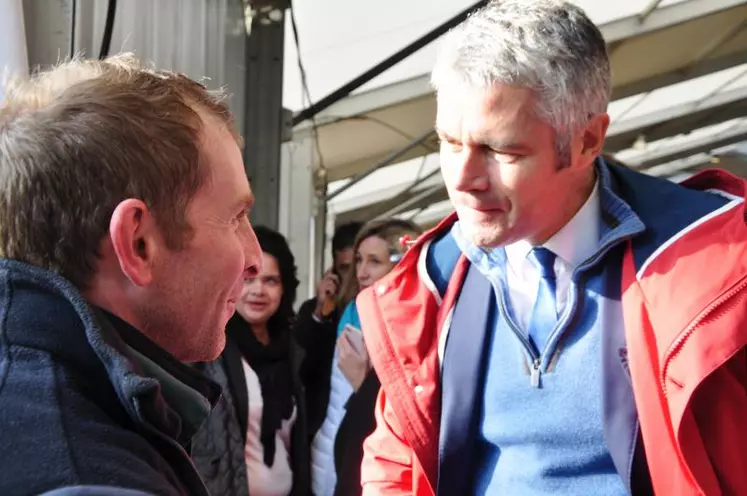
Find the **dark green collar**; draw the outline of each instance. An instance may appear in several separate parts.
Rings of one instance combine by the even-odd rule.
[[[179,361],[125,321],[107,311],[99,310],[126,344],[129,357],[134,363],[136,373],[144,377],[154,379],[159,383],[161,395],[170,409],[180,418],[181,428],[178,437],[180,442],[188,442],[205,421],[221,394],[220,386],[203,374],[191,367]]]

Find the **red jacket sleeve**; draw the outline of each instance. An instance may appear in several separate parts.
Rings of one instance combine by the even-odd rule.
[[[374,431],[365,442],[361,476],[363,488],[363,496],[372,496],[385,495],[390,496],[413,495],[413,451],[402,436],[400,425],[388,404],[383,388],[379,392],[375,411],[376,427]]]

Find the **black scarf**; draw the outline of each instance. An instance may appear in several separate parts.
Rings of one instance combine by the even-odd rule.
[[[236,343],[243,357],[257,375],[260,383],[263,402],[263,408],[260,432],[260,437],[264,450],[264,462],[270,468],[274,462],[276,447],[276,435],[281,426],[282,420],[290,419],[294,406],[294,385],[292,375],[292,366],[290,360],[290,348],[287,332],[280,336],[270,335],[270,343],[266,346],[259,342],[255,336],[249,324],[237,313],[229,321],[226,329],[228,338]]]

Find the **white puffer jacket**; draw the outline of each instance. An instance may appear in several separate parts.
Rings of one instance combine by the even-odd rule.
[[[314,496],[333,496],[337,481],[336,476],[334,453],[335,439],[340,425],[344,417],[346,404],[354,392],[352,386],[339,368],[338,359],[338,349],[336,345],[334,354],[330,385],[330,396],[325,418],[320,428],[313,439],[311,450],[311,469],[312,489]]]

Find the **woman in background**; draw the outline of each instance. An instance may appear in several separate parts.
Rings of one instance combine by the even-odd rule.
[[[223,395],[206,423],[193,441],[193,458],[211,494],[231,496],[286,496],[290,494],[304,496],[309,495],[309,457],[302,389],[294,367],[290,331],[294,314],[293,307],[298,283],[294,258],[284,237],[271,229],[259,226],[255,230],[262,252],[262,266],[259,274],[245,281],[241,297],[236,306],[236,312],[226,326],[226,348],[218,360],[203,365],[204,371],[223,387]]]
[[[345,309],[338,325],[338,339],[331,376],[331,390],[325,418],[312,443],[312,488],[315,496],[330,496],[334,494],[349,496],[360,494],[360,469],[363,441],[373,430],[375,424],[373,416],[375,400],[379,386],[378,380],[371,367],[362,337],[355,299],[358,292],[372,285],[390,271],[401,258],[406,249],[403,239],[416,238],[422,231],[412,222],[396,219],[389,219],[366,224],[359,233],[355,245],[355,273],[345,280],[341,291],[339,307]]]

